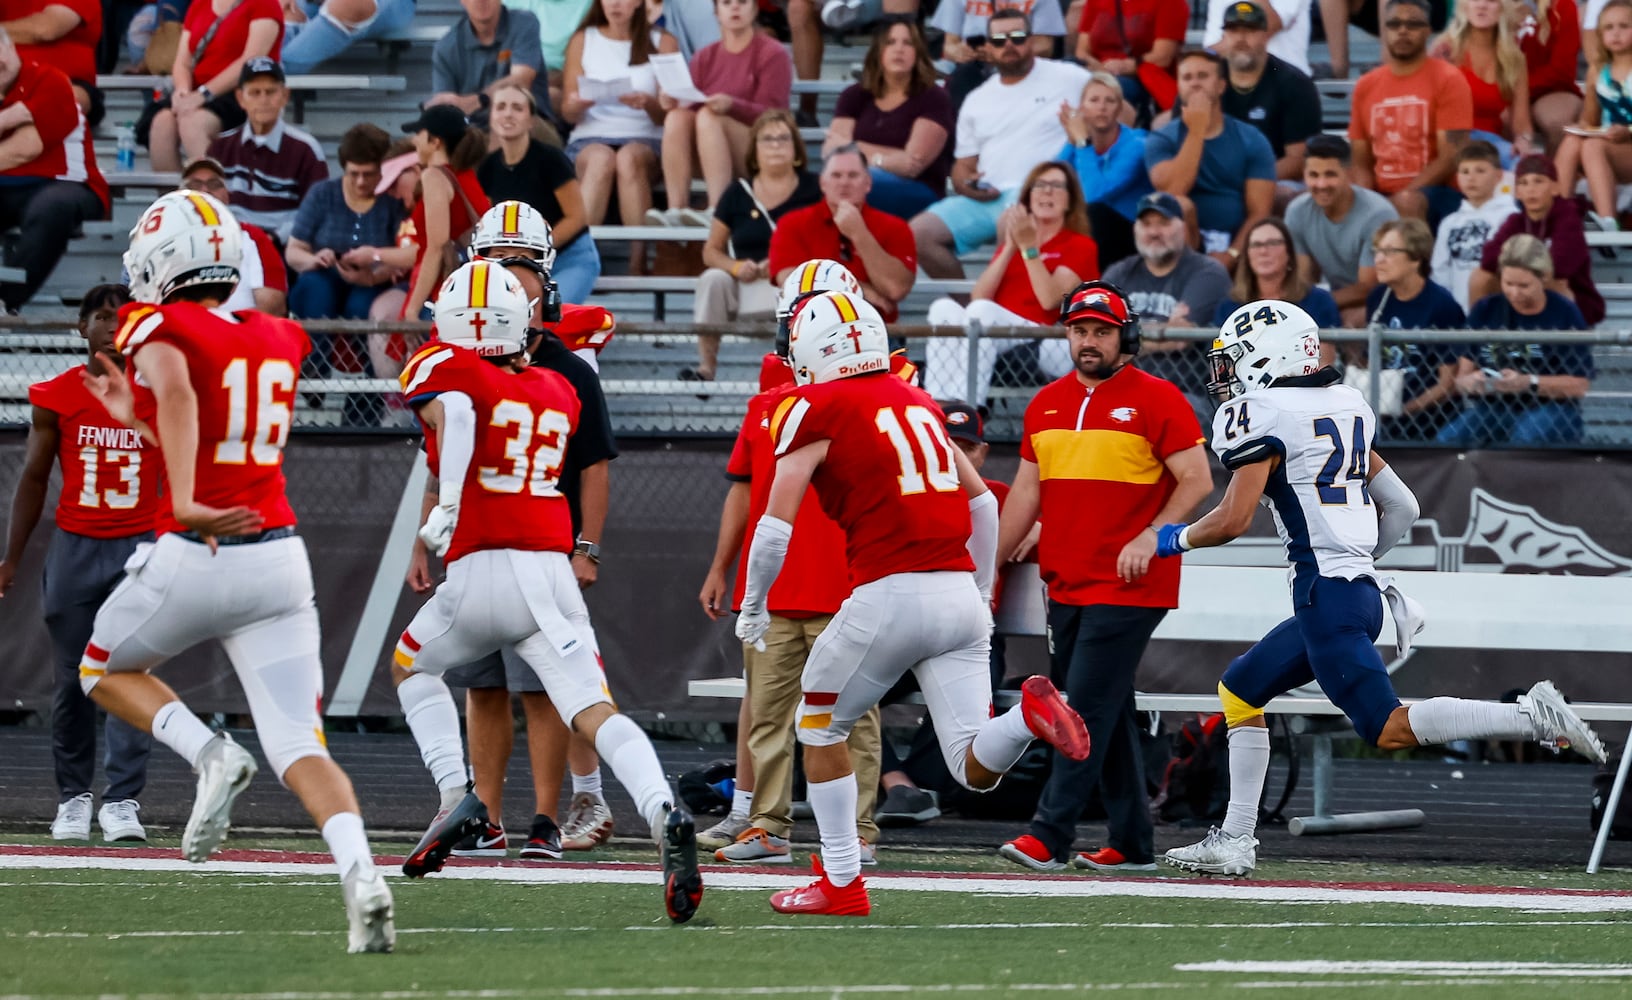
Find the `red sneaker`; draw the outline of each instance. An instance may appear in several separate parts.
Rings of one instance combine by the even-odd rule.
[[[870,914],[870,902],[863,880],[859,877],[845,887],[834,886],[826,876],[819,859],[812,857],[812,869],[819,879],[804,887],[780,891],[771,896],[771,907],[780,913],[846,916],[866,916]]]
[[[1157,866],[1154,860],[1144,862],[1132,861],[1115,848],[1106,847],[1093,852],[1079,852],[1072,859],[1073,866],[1079,869],[1105,871],[1157,871]]]
[[[1069,759],[1076,761],[1086,760],[1090,752],[1090,738],[1085,726],[1077,712],[1070,708],[1047,677],[1037,675],[1029,678],[1022,685],[1021,708],[1027,725],[1036,736],[1048,743]]]
[[[1064,862],[1057,860],[1045,845],[1033,835],[1025,834],[1004,844],[999,850],[1000,855],[1021,865],[1039,871],[1061,870],[1065,867]]]

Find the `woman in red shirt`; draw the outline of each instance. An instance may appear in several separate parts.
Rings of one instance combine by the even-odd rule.
[[[1562,139],[1564,126],[1576,122],[1584,104],[1576,73],[1583,43],[1580,11],[1575,0],[1519,0],[1517,4],[1518,22],[1516,36],[1528,66],[1532,118],[1536,129],[1546,137],[1547,148],[1556,150]]]
[[[1017,203],[1003,212],[998,225],[1000,248],[975,283],[967,309],[948,298],[932,302],[927,317],[932,326],[962,326],[974,321],[985,327],[1054,326],[1061,301],[1082,281],[1099,278],[1097,245],[1089,234],[1087,210],[1079,182],[1070,166],[1060,161],[1047,161],[1033,168],[1021,188]],[[936,398],[968,398],[967,347],[961,340],[930,339],[926,352],[925,388]],[[999,350],[1022,345],[1023,341],[983,338],[980,349],[980,377],[973,403],[983,404]],[[1072,367],[1064,339],[1052,339],[1039,343],[1037,365],[1050,378],[1059,377]]]
[[[1186,36],[1191,11],[1186,0],[1084,0],[1074,55],[1091,70],[1104,69],[1119,78],[1124,93],[1126,124],[1132,124],[1137,114],[1171,109],[1178,91],[1173,73],[1174,60]]]
[[[1542,142],[1533,134],[1530,106],[1530,82],[1525,57],[1515,36],[1517,20],[1508,0],[1459,0],[1451,21],[1434,50],[1461,70],[1469,85],[1473,101],[1474,127],[1475,137],[1491,140],[1503,153],[1504,164],[1540,149]]]
[[[469,125],[463,111],[449,104],[425,108],[418,119],[402,128],[412,136],[421,168],[420,191],[410,218],[399,233],[399,251],[412,247],[413,255],[407,298],[403,310],[403,318],[430,318],[421,314],[434,299],[442,279],[442,248],[450,239],[464,243],[464,238],[491,205],[476,176],[475,167],[487,155],[486,133]],[[401,260],[385,260],[386,264],[401,265]]]
[[[280,0],[193,0],[183,20],[183,28],[171,73],[172,93],[152,106],[147,129],[138,128],[138,139],[147,142],[153,170],[179,173],[185,157],[188,162],[206,157],[210,142],[222,132],[243,125],[245,114],[235,97],[243,65],[251,59],[263,56],[279,59],[285,20]]]

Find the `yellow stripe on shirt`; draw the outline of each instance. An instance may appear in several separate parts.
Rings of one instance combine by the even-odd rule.
[[[1152,452],[1151,443],[1138,434],[1104,429],[1071,430],[1067,429],[1049,429],[1036,432],[1030,440],[1038,460],[1040,480],[1092,480],[1139,484],[1153,484],[1161,478],[1165,466]]]

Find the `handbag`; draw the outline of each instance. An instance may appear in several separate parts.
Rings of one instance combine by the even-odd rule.
[[[1379,388],[1376,403],[1376,412],[1379,417],[1397,417],[1403,414],[1404,369],[1386,368],[1379,371]],[[1351,364],[1344,367],[1343,382],[1369,399],[1370,385],[1370,372],[1367,366]],[[1392,296],[1392,289],[1385,286],[1379,304],[1370,318],[1370,326],[1382,328],[1382,314]]]
[[[446,166],[442,166],[460,202],[466,211],[469,224],[464,230],[446,241],[440,249],[439,270],[435,287],[439,287],[444,280],[466,262],[468,256],[467,252],[468,240],[478,221],[479,217],[453,170]]]

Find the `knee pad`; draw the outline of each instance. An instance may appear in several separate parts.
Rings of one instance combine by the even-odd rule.
[[[1263,714],[1263,708],[1252,706],[1229,690],[1221,679],[1217,688],[1227,726],[1236,727],[1251,718]]]
[[[87,697],[91,696],[94,687],[107,673],[108,653],[95,645],[88,643],[81,660],[78,671],[79,680],[82,691]]]
[[[833,711],[836,695],[814,695],[820,700],[825,700],[825,704],[811,705],[812,693],[808,693],[801,699],[796,712],[796,738],[800,744],[810,746],[830,746],[846,742],[855,721],[836,720]]]

